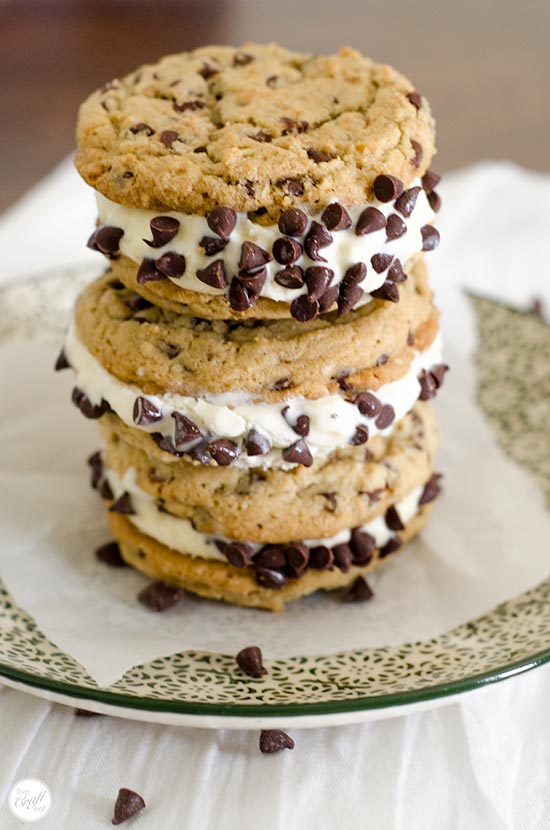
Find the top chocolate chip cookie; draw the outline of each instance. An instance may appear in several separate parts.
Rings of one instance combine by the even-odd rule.
[[[259,224],[277,223],[283,211],[299,206],[317,214],[336,200],[350,207],[374,200],[388,201],[398,195],[373,193],[374,180],[381,174],[399,181],[400,189],[426,173],[434,152],[434,127],[428,103],[403,76],[390,67],[377,64],[348,47],[331,56],[315,56],[291,52],[276,45],[247,44],[241,50],[218,45],[170,56],[105,85],[82,105],[79,118],[77,168],[85,180],[108,199],[130,207],[204,215],[221,205],[249,214]]]

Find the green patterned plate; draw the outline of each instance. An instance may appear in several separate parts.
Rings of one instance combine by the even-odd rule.
[[[0,581],[0,675],[4,683],[48,699],[106,713],[143,720],[209,727],[251,728],[289,724],[302,727],[337,724],[391,716],[454,701],[457,695],[492,684],[550,661],[550,579],[535,588],[438,637],[425,641],[378,648],[359,649],[313,657],[298,657],[269,661],[267,676],[256,680],[236,673],[232,655],[187,651],[134,667],[109,688],[100,688],[83,667],[44,636],[32,618],[18,606]],[[513,430],[522,428],[522,414],[516,411],[517,423],[509,421],[509,407],[499,411],[490,387],[501,368],[506,374],[508,388],[516,385],[522,396],[525,368],[520,362],[497,358],[511,341],[516,355],[535,344],[542,354],[549,353],[549,329],[539,320],[485,300],[474,299],[483,351],[491,362],[479,364],[480,387],[479,400],[491,420],[505,451],[518,453]],[[31,333],[33,321],[47,319],[52,335],[58,339],[76,290],[90,278],[89,269],[75,269],[38,280],[21,281],[0,290],[0,299],[3,309],[0,342]],[[519,459],[550,494],[549,460],[536,451],[538,434],[550,420],[547,370],[539,381],[542,391],[535,419],[530,411],[532,438]]]

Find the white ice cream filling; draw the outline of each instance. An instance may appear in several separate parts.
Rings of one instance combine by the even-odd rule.
[[[137,486],[135,468],[128,468],[121,478],[112,470],[104,467],[104,475],[108,482],[116,501],[124,492],[129,493],[134,514],[126,515],[127,519],[141,532],[178,552],[198,558],[227,561],[216,545],[216,540],[223,542],[234,541],[226,537],[208,535],[194,529],[190,521],[159,510],[157,500]],[[414,489],[394,506],[404,527],[416,515],[424,488],[422,484]],[[379,515],[373,520],[360,526],[360,530],[369,533],[375,540],[376,547],[381,548],[396,535],[386,524],[384,515]],[[328,547],[349,542],[351,535],[351,529],[345,529],[331,537],[303,540],[304,545],[311,548],[321,545]],[[251,544],[254,553],[261,549],[262,544]]]
[[[184,289],[215,295],[224,295],[229,290],[212,287],[196,278],[196,272],[217,260],[223,260],[228,280],[237,275],[242,243],[249,240],[271,254],[274,241],[283,236],[276,224],[263,226],[251,221],[246,213],[238,213],[236,225],[225,248],[217,254],[207,257],[199,243],[204,236],[217,238],[203,216],[171,211],[164,213],[121,205],[96,192],[100,225],[119,227],[124,232],[119,244],[121,253],[136,263],[141,263],[143,259],[157,259],[166,253],[174,252],[184,256],[186,261],[185,273],[180,277],[170,277],[172,282]],[[347,209],[353,224],[348,229],[331,231],[333,241],[319,252],[325,261],[312,260],[304,253],[293,264],[305,269],[314,265],[321,265],[334,270],[333,286],[339,284],[350,266],[362,261],[367,267],[367,274],[361,285],[365,293],[357,305],[370,301],[370,293],[380,287],[386,279],[387,269],[378,274],[371,265],[371,257],[376,254],[388,254],[400,260],[404,268],[409,259],[423,250],[421,227],[432,222],[435,215],[422,188],[410,216],[406,218],[397,212],[393,202],[385,203],[376,201]],[[407,231],[396,239],[388,240],[385,227],[359,237],[355,232],[356,223],[361,213],[367,207],[375,207],[387,217],[395,212],[406,225]],[[291,289],[279,285],[275,280],[276,273],[286,266],[273,261],[268,263],[266,280],[260,295],[276,301],[290,304],[298,295],[307,293],[307,288]],[[171,241],[159,248],[151,248],[144,240],[152,240],[150,221],[160,215],[175,218],[179,223],[178,231]],[[320,215],[308,217],[308,224],[304,233],[305,238],[313,220],[321,223]],[[421,187],[421,179],[416,179],[410,187]]]
[[[228,437],[242,448],[233,465],[241,468],[278,466],[286,469],[295,466],[282,459],[281,450],[294,444],[300,437],[291,427],[300,415],[306,415],[310,421],[306,442],[313,457],[325,456],[336,449],[349,443],[359,425],[367,425],[370,437],[379,434],[388,435],[396,423],[408,413],[418,398],[421,388],[418,377],[421,372],[441,362],[441,338],[439,333],[428,348],[416,353],[406,373],[399,379],[382,385],[372,393],[384,405],[392,405],[396,416],[388,427],[381,429],[376,426],[375,419],[362,415],[355,404],[336,394],[314,399],[294,396],[281,403],[252,403],[244,392],[204,396],[200,398],[168,393],[160,395],[146,395],[139,387],[123,383],[107,371],[89,351],[80,338],[73,321],[68,332],[64,348],[66,358],[76,374],[76,384],[94,405],[105,400],[122,421],[129,426],[151,433],[158,433],[174,438],[175,424],[173,413],[185,415],[211,440]],[[136,425],[133,416],[135,402],[138,397],[144,398],[160,411],[162,418],[149,425]],[[273,449],[263,455],[249,456],[242,444],[252,428],[270,440]]]

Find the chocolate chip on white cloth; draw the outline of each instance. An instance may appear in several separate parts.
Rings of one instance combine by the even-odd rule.
[[[280,232],[286,235],[296,237],[300,236],[304,233],[307,226],[307,217],[304,212],[297,208],[289,208],[282,213],[279,219],[278,225]]]
[[[146,239],[143,240],[149,247],[156,248],[162,247],[172,240],[177,234],[181,223],[176,218],[167,216],[157,216],[150,220],[151,233],[153,238],[151,241]]]
[[[241,650],[236,656],[236,662],[240,669],[246,674],[251,677],[259,678],[266,674],[267,670],[263,664],[263,660],[262,653],[259,647],[255,646],[250,646]]]
[[[362,602],[367,601],[373,597],[374,593],[364,578],[360,576],[358,576],[344,594],[343,599],[344,602]]]
[[[135,511],[133,507],[131,497],[128,491],[124,491],[109,508],[109,512],[125,515],[135,515]]]
[[[103,563],[113,568],[129,567],[121,555],[118,543],[114,542],[110,542],[97,548],[95,552],[96,558]]]
[[[120,788],[114,808],[114,815],[112,821],[112,825],[118,825],[133,817],[146,806],[143,798],[137,793],[131,790],[124,788]]]
[[[236,226],[237,216],[236,212],[230,207],[226,206],[220,206],[209,212],[206,216],[206,220],[209,228],[220,237],[227,240]]]
[[[282,454],[283,459],[288,462],[300,464],[306,467],[310,467],[313,463],[313,458],[307,444],[303,439],[300,439],[288,447],[283,449]]]
[[[201,282],[216,288],[225,288],[228,284],[224,264],[222,260],[216,260],[207,265],[204,269],[197,270],[196,275]]]
[[[270,754],[278,752],[284,749],[292,749],[296,746],[294,740],[287,734],[281,730],[271,729],[273,730],[261,730],[259,741],[259,747],[262,754]]]
[[[304,240],[304,248],[309,258],[315,261],[319,261],[326,262],[326,259],[320,255],[319,250],[329,245],[333,239],[332,235],[324,225],[314,221],[311,226]]]
[[[144,605],[157,612],[161,612],[173,606],[183,598],[184,594],[183,589],[177,586],[169,585],[161,581],[155,581],[148,585],[139,592],[137,597],[139,602]]]
[[[357,222],[355,231],[356,235],[360,236],[374,232],[383,229],[386,224],[386,216],[377,208],[371,206],[364,209],[360,215]]]
[[[329,231],[335,231],[348,229],[351,225],[352,221],[346,209],[340,204],[336,202],[328,205],[323,212],[321,218],[323,222]]]
[[[109,258],[115,258],[119,252],[119,244],[124,233],[123,229],[112,226],[101,226],[94,231],[88,240],[87,245],[90,249],[100,252]]]
[[[404,189],[402,181],[398,178],[390,175],[382,174],[376,177],[373,184],[373,187],[376,198],[381,202],[386,203],[394,200],[400,196]]]
[[[145,425],[149,425],[159,420],[163,417],[161,412],[156,405],[146,398],[142,396],[138,396],[134,402],[133,413],[133,419],[134,423],[141,426]]]

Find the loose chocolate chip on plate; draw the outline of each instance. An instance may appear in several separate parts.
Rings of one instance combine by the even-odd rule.
[[[365,279],[367,273],[367,269],[366,265],[362,262],[358,262],[347,269],[344,275],[344,281],[349,284],[353,283],[357,284],[361,282]]]
[[[236,662],[240,669],[246,674],[251,677],[259,678],[268,673],[263,664],[262,652],[258,646],[251,646],[243,649],[236,655]]]
[[[365,602],[372,598],[374,594],[366,580],[362,577],[358,576],[344,594],[343,599],[344,602]]]
[[[413,155],[411,159],[412,166],[416,168],[419,167],[424,155],[424,152],[421,144],[417,141],[415,139],[411,139],[410,143],[413,150]]]
[[[173,606],[183,598],[184,594],[183,589],[177,586],[169,585],[161,581],[156,581],[149,584],[138,593],[137,598],[140,603],[157,612],[161,612]]]
[[[179,449],[191,441],[196,439],[202,436],[202,433],[195,423],[186,416],[178,412],[172,413],[172,417],[175,421],[175,435],[174,440],[175,448]]]
[[[212,256],[222,251],[228,243],[228,240],[218,237],[203,236],[198,244],[203,248],[206,256]]]
[[[339,294],[340,286],[337,284],[328,288],[318,300],[319,306],[319,312],[324,313],[328,311],[334,304],[337,300]]]
[[[389,404],[384,404],[381,409],[375,421],[375,425],[381,430],[386,428],[394,421],[395,417],[395,411],[393,407]]]
[[[390,280],[386,280],[378,289],[371,291],[371,296],[377,299],[380,299],[396,303],[399,302],[399,290],[396,284]]]
[[[168,277],[160,271],[159,271],[154,260],[149,258],[144,258],[137,272],[137,280],[138,284],[142,285],[148,282],[164,280]]]
[[[280,217],[278,225],[280,232],[286,235],[296,237],[301,236],[304,232],[307,226],[307,217],[305,213],[299,209],[295,208],[290,208],[285,210]]]
[[[426,193],[429,194],[434,190],[441,180],[441,176],[429,169],[422,178],[422,185]]]
[[[423,242],[422,251],[431,251],[438,247],[440,240],[440,235],[437,229],[430,225],[424,225],[421,229],[422,240]]]
[[[350,546],[347,544],[343,543],[332,546],[332,551],[334,558],[334,563],[342,572],[346,573],[352,565],[353,555]]]
[[[395,536],[387,542],[387,544],[382,547],[379,552],[379,557],[384,558],[389,555],[399,550],[402,545],[402,541],[399,537]]]
[[[318,570],[326,570],[331,568],[334,561],[334,557],[331,549],[324,546],[316,546],[310,549],[309,558],[309,567]]]
[[[313,458],[307,444],[303,439],[300,439],[288,447],[283,449],[282,456],[285,461],[292,463],[301,464],[302,466],[309,467],[313,464]]]
[[[380,210],[374,207],[369,207],[363,210],[358,219],[355,230],[356,235],[361,236],[383,229],[386,224],[386,217]]]
[[[230,563],[239,568],[245,567],[250,560],[252,553],[252,549],[250,545],[240,542],[230,542],[224,546],[223,553]]]
[[[369,433],[367,425],[358,425],[355,430],[354,434],[350,440],[350,444],[354,446],[358,446],[363,444],[367,442],[369,437]]]
[[[135,401],[133,409],[133,419],[135,424],[142,426],[154,423],[163,418],[162,413],[156,405],[146,398],[142,396],[138,396]]]
[[[372,558],[376,546],[376,542],[373,536],[367,532],[355,527],[351,533],[350,545],[353,555],[353,562],[357,565],[365,565],[369,563]]]
[[[390,241],[399,238],[405,234],[407,230],[407,226],[401,217],[397,213],[393,213],[388,216],[386,227],[387,241]]]
[[[258,584],[263,587],[276,590],[282,588],[288,581],[288,577],[284,574],[282,572],[259,566],[255,568],[255,579]]]
[[[64,369],[71,368],[71,367],[66,357],[65,351],[62,349],[57,358],[54,368],[55,371],[60,371]]]
[[[239,455],[239,447],[232,440],[225,438],[221,438],[208,443],[208,449],[212,457],[217,463],[220,466],[228,466],[234,462]]]
[[[112,820],[112,825],[119,825],[135,815],[146,806],[142,797],[137,793],[131,790],[124,788],[120,788],[114,808],[114,816]]]
[[[382,405],[378,398],[373,394],[369,392],[361,392],[355,397],[354,402],[362,415],[371,418],[375,416],[380,412]]]
[[[127,567],[127,564],[120,554],[119,545],[115,542],[111,542],[97,548],[95,552],[96,557],[98,560],[111,567],[119,568],[123,567]]]
[[[145,244],[153,248],[159,248],[170,242],[177,234],[181,223],[175,218],[167,216],[156,216],[150,222],[150,228],[153,239],[151,241],[144,239]]]
[[[252,429],[245,438],[245,445],[248,456],[254,456],[263,455],[270,451],[272,446],[271,441],[268,436],[262,434],[256,430]]]
[[[207,265],[204,269],[197,270],[196,275],[201,282],[216,288],[225,288],[228,284],[224,264],[222,260],[216,260]]]
[[[294,289],[301,288],[304,283],[304,276],[302,268],[298,266],[289,266],[277,272],[274,278],[276,283],[286,288]]]
[[[228,239],[236,226],[237,216],[236,212],[230,207],[226,206],[220,206],[209,212],[206,216],[208,227],[219,236],[224,239]]]
[[[287,236],[286,238],[280,238],[275,241],[272,248],[273,256],[277,262],[283,265],[289,265],[295,262],[302,254],[302,247],[298,241]]]
[[[338,297],[338,314],[341,315],[347,314],[359,301],[364,294],[363,289],[355,283],[351,283],[344,280],[340,286]]]
[[[334,271],[324,266],[311,266],[305,270],[305,280],[308,290],[308,294],[311,299],[317,300],[323,295],[330,284],[334,276]]]
[[[316,163],[322,163],[327,162],[332,160],[332,157],[328,154],[316,148],[308,148],[307,153],[308,157]]]
[[[374,270],[377,274],[383,273],[387,269],[388,269],[393,259],[392,255],[388,254],[376,254],[371,257],[371,263]]]
[[[129,493],[126,490],[109,508],[109,512],[125,515],[135,515],[135,511],[133,507],[131,497]]]
[[[394,200],[400,196],[404,189],[402,181],[398,178],[393,176],[382,174],[375,178],[373,186],[376,198],[381,202],[386,203]]]
[[[405,191],[395,200],[394,207],[399,213],[406,218],[410,216],[416,204],[418,196],[422,188],[420,186],[416,186]]]
[[[307,295],[301,295],[292,301],[290,308],[291,316],[299,322],[306,322],[314,319],[318,316],[319,310],[319,304],[317,300]]]
[[[121,228],[110,226],[101,226],[95,230],[88,240],[87,247],[93,250],[100,252],[109,258],[116,258],[119,253],[119,244],[124,232]]]
[[[431,502],[436,499],[440,492],[440,479],[442,478],[441,474],[436,473],[429,479],[424,488],[418,503],[420,506]]]
[[[315,261],[321,261],[326,262],[326,259],[319,254],[319,249],[326,247],[332,242],[332,235],[325,226],[317,222],[312,222],[311,226],[304,240],[304,247],[309,258]]]
[[[279,569],[284,567],[287,563],[285,551],[284,547],[282,545],[268,544],[265,545],[254,555],[253,560],[255,566],[271,569]]]
[[[155,131],[151,126],[144,122],[139,122],[129,128],[131,133],[136,134],[143,132],[149,137],[153,135]]]
[[[332,203],[327,206],[321,217],[323,222],[329,231],[335,231],[347,229],[351,226],[352,221],[346,209],[340,203]]]
[[[441,198],[436,191],[432,191],[432,192],[428,194],[427,198],[431,208],[436,214],[440,210],[441,204]]]
[[[391,505],[386,512],[385,517],[385,523],[389,529],[395,531],[399,531],[404,529],[404,525],[398,512],[395,506]]]
[[[160,273],[169,278],[179,278],[185,273],[186,265],[186,261],[184,256],[175,252],[167,252],[156,260],[156,266]]]
[[[418,110],[422,107],[422,96],[418,91],[414,90],[414,91],[407,93],[406,97],[407,97],[411,104]]]
[[[271,729],[273,730],[261,730],[259,741],[259,747],[262,754],[270,754],[278,752],[284,749],[292,749],[296,746],[294,740],[287,734],[281,730]]]

